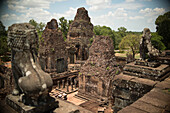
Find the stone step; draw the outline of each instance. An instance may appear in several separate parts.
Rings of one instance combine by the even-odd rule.
[[[129,75],[138,77],[143,78],[147,78],[153,80],[159,80],[159,81],[163,79],[161,78],[165,78],[164,75],[166,75],[169,71],[170,73],[170,66],[165,64],[161,64],[161,65],[155,68],[151,67],[143,66],[139,65],[135,65],[133,61],[132,63],[127,64],[124,68],[124,69],[123,73]]]

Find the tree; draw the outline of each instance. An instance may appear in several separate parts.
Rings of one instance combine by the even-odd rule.
[[[163,15],[158,16],[158,17],[155,22],[157,31],[156,32],[163,37],[162,41],[166,47],[166,49],[170,49],[170,11],[168,12]]]
[[[162,36],[158,35],[157,31],[156,33],[151,33],[152,35],[151,41],[153,46],[157,49],[160,50],[165,50],[166,48],[163,42],[161,40],[164,38]]]
[[[9,59],[7,55],[7,52],[9,52],[9,48],[7,44],[7,30],[6,32],[5,27],[1,21],[0,22],[0,56],[2,61],[10,60]]]
[[[41,22],[39,23],[38,23],[33,19],[32,18],[29,22],[30,24],[34,26],[37,32],[40,33],[42,32],[45,26],[45,24]]]
[[[122,38],[126,36],[127,32],[127,29],[124,27],[120,27],[119,29],[118,27],[118,32],[115,32],[115,49],[119,49],[119,43],[121,42]]]
[[[66,41],[68,31],[69,29],[69,25],[74,21],[72,20],[66,21],[68,20],[63,17],[62,17],[60,18],[59,19],[60,23],[59,21],[59,27],[63,34],[64,41],[65,39]]]
[[[39,23],[38,23],[33,19],[32,18],[29,22],[30,24],[34,26],[37,32],[39,39],[39,41],[42,40],[42,33],[45,26],[45,24],[41,22]]]
[[[113,40],[114,48],[115,46],[115,38],[114,31],[112,31],[112,29],[110,27],[97,25],[96,26],[95,25],[93,30],[95,34],[95,35],[99,35],[108,36]]]
[[[131,34],[127,35],[121,40],[121,41],[119,45],[120,50],[121,49],[130,48],[131,52],[132,50],[133,58],[135,58],[135,55],[139,49],[140,41],[140,36]]]
[[[118,31],[121,36],[122,37],[126,36],[127,29],[125,27],[122,27],[118,28]]]

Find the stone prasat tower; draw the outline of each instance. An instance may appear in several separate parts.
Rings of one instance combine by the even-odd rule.
[[[57,73],[63,72],[67,70],[67,58],[66,43],[63,38],[62,36],[62,32],[58,29],[58,25],[57,20],[53,19],[51,21],[47,23],[45,30],[43,32],[41,40],[40,38],[39,51],[39,61],[41,66],[43,70],[50,73],[55,72],[59,72]]]
[[[81,96],[88,98],[90,98],[96,100],[103,100],[103,102],[107,102],[110,97],[111,86],[112,80],[114,76],[120,73],[120,70],[116,63],[114,52],[113,42],[110,37],[103,36],[99,36],[95,38],[89,50],[89,58],[81,68],[78,78],[79,78],[79,88],[78,95]]]
[[[78,60],[87,60],[88,58],[88,51],[90,43],[90,38],[92,38],[94,34],[93,31],[93,25],[90,21],[90,17],[88,16],[88,12],[83,6],[82,8],[78,8],[77,13],[75,17],[73,22],[71,24],[69,28],[69,32],[68,33],[66,43],[67,41],[68,46],[67,46],[69,57],[69,63],[74,63],[75,59]]]

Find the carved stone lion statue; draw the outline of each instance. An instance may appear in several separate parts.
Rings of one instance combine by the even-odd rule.
[[[49,96],[49,92],[51,91],[53,83],[51,78],[49,74],[45,73],[37,62],[37,57],[38,41],[38,37],[35,28],[31,25],[27,23],[23,23],[21,24],[14,24],[8,28],[8,44],[11,48],[12,54],[12,59],[11,57],[13,75],[15,80],[15,89],[14,89],[12,94],[15,95],[20,95],[21,99],[20,101],[21,101],[25,104],[34,105],[38,105],[43,101],[45,102]]]
[[[143,35],[140,41],[140,58],[143,60],[148,59],[146,58],[152,59],[154,57],[158,57],[160,54],[158,50],[152,46],[151,39],[151,33],[149,28],[144,28],[143,33]]]

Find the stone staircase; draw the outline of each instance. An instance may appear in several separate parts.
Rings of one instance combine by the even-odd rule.
[[[170,72],[170,66],[166,64],[149,64],[145,62],[141,62],[137,61],[136,62],[132,62],[128,64],[126,64],[126,66],[124,68],[123,74],[129,75],[131,76],[135,76],[141,78],[145,78],[153,80],[161,81],[165,79],[167,77],[167,73]]]

